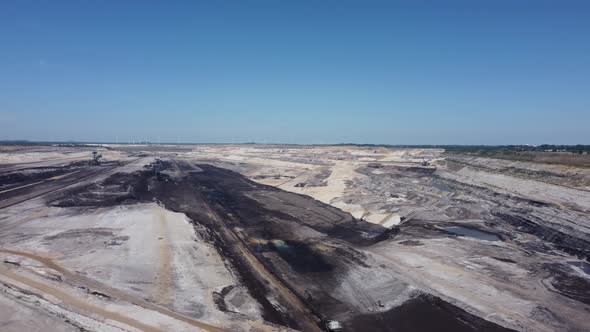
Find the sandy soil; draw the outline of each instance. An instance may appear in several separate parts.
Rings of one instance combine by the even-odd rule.
[[[51,208],[47,217],[34,219],[3,232],[4,246],[24,252],[33,252],[42,257],[51,257],[70,270],[131,295],[137,296],[200,320],[222,325],[235,318],[218,311],[213,301],[213,292],[238,283],[214,249],[195,233],[192,225],[184,215],[168,211],[155,204],[124,206],[113,209],[108,208],[74,213],[71,209]],[[259,311],[246,292],[241,293],[243,305],[234,309],[254,319],[260,319]],[[25,237],[21,234],[30,234]]]
[[[89,330],[273,330],[279,327],[263,322],[269,305],[280,313],[288,302],[312,328],[314,315],[344,321],[355,327],[365,321],[393,319],[392,310],[406,306],[422,294],[431,294],[471,314],[502,326],[521,331],[582,331],[590,328],[585,318],[590,309],[590,277],[584,263],[590,255],[590,174],[586,168],[449,155],[437,149],[398,149],[353,147],[235,146],[230,145],[166,147],[136,145],[103,150],[107,163],[97,166],[71,163],[88,160],[90,149],[54,148],[7,150],[0,153],[0,238],[0,310],[0,322],[9,322],[7,330],[30,329],[45,325],[62,332],[82,327]],[[310,272],[276,252],[291,241],[302,243],[320,270]],[[240,254],[266,290],[254,295],[252,285],[245,285],[243,267],[227,257]],[[352,214],[359,222],[334,231],[335,219],[322,202]],[[300,196],[256,187],[256,182],[317,199],[313,204]],[[76,205],[64,199],[63,194],[77,188],[81,190]],[[206,164],[237,172],[253,182],[220,173]],[[229,253],[221,250],[220,239],[237,244]],[[138,197],[133,186],[144,186],[144,192],[160,194]],[[161,197],[166,188],[176,189],[176,197]],[[375,232],[357,225],[372,225],[390,232]],[[140,172],[151,172],[149,183],[141,183]],[[147,166],[161,159],[171,161],[164,167]],[[178,198],[200,192],[198,200]],[[104,200],[104,205],[87,206],[83,203]],[[379,233],[389,235],[371,242]],[[254,201],[259,210],[248,208]]]
[[[231,150],[231,160],[240,160],[240,164],[231,162],[221,166],[236,170],[261,183],[273,185],[285,190],[305,194],[339,208],[367,221],[389,227],[400,227],[402,233],[399,242],[383,242],[371,250],[376,257],[420,289],[424,289],[487,319],[515,329],[545,331],[586,329],[585,312],[590,309],[587,304],[578,302],[562,295],[552,285],[544,264],[557,264],[564,267],[567,261],[577,261],[578,257],[559,250],[547,249],[538,243],[561,236],[574,236],[584,241],[588,241],[589,227],[587,182],[590,176],[587,170],[568,166],[535,164],[483,158],[460,158],[453,155],[454,163],[448,162],[440,150],[409,149],[403,150],[328,147],[297,149],[209,148],[193,155],[225,162],[227,149]],[[408,229],[414,225],[421,227],[423,219],[445,223],[471,224],[486,228],[493,224],[493,230],[510,233],[501,244],[462,238],[454,240],[431,238],[430,230],[419,236],[420,229]],[[514,214],[528,218],[549,229],[534,234],[515,232],[513,225],[498,222],[497,214]],[[269,177],[283,171],[282,167],[301,170],[293,178],[284,182],[268,181]],[[332,171],[321,185],[314,184],[312,180],[323,170]],[[256,169],[267,166],[263,159],[276,168],[274,173],[263,170],[265,178],[259,178]],[[507,263],[490,257],[501,253],[515,262]],[[588,275],[567,267],[570,274],[588,280]],[[416,245],[398,244],[406,239],[419,239]],[[248,157],[256,154],[256,165],[249,164]],[[312,156],[315,164],[299,165]],[[522,255],[523,250],[537,252],[534,256]],[[289,164],[276,165],[276,159],[282,159]],[[549,235],[554,230],[566,235]],[[404,235],[405,229],[412,233],[412,237]]]

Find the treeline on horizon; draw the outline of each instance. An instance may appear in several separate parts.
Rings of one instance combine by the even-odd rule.
[[[477,153],[494,152],[498,151],[518,153],[519,152],[567,152],[581,154],[590,153],[590,145],[563,145],[544,144],[536,146],[528,145],[509,145],[489,146],[481,145],[467,146],[457,145],[444,147],[447,152],[468,153]]]
[[[553,144],[531,145],[457,145],[413,144],[368,144],[348,143],[326,144],[295,144],[273,143],[265,144],[253,142],[248,142],[244,143],[232,143],[235,145],[273,145],[296,146],[347,146],[370,147],[410,148],[438,148],[447,150],[449,152],[477,152],[492,151],[500,149],[507,152],[511,151],[516,152],[557,152],[586,153],[590,153],[590,145],[584,145],[580,144],[574,145],[557,145]],[[118,144],[113,142],[77,142],[71,141],[63,142],[41,141],[17,140],[5,140],[0,142],[0,145],[35,145],[42,146],[47,145],[70,146],[85,145],[108,144]],[[218,145],[229,144],[231,143],[178,143],[182,145],[216,144]],[[156,144],[152,142],[139,142],[136,144]],[[172,144],[177,145],[177,143],[160,143],[163,144]],[[117,143],[124,145],[126,143]]]

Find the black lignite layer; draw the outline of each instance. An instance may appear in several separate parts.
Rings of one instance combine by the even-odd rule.
[[[323,320],[338,316],[347,330],[356,331],[378,330],[389,331],[419,330],[425,327],[462,331],[491,330],[503,330],[499,326],[467,313],[452,305],[434,297],[426,297],[375,316],[363,314],[354,304],[345,302],[332,296],[344,276],[352,269],[370,270],[379,266],[371,266],[361,248],[388,238],[391,231],[380,226],[357,220],[347,213],[306,196],[291,193],[253,182],[238,173],[208,165],[198,165],[200,171],[178,160],[156,163],[148,170],[133,174],[117,175],[92,188],[94,196],[83,190],[71,193],[66,201],[75,202],[81,197],[85,205],[104,205],[142,201],[158,201],[169,209],[187,214],[193,221],[206,227],[216,248],[239,271],[242,281],[264,309],[264,318],[269,321],[307,331],[324,327]],[[113,195],[95,195],[100,186],[116,190]],[[425,312],[435,312],[426,325],[419,317]],[[388,319],[400,315],[409,317],[404,320]],[[371,300],[371,305],[379,307],[377,301]]]
[[[437,297],[429,295],[421,295],[406,302],[400,306],[385,312],[360,315],[354,318],[348,326],[350,330],[359,331],[364,331],[366,326],[371,326],[370,331],[375,332],[400,331],[442,331],[465,332],[475,331],[484,332],[491,332],[512,331],[468,313],[464,310],[450,304]]]

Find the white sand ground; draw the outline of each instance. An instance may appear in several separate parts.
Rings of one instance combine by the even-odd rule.
[[[170,212],[154,203],[87,210],[64,208],[47,208],[33,218],[19,219],[17,225],[10,224],[10,218],[4,218],[0,224],[14,226],[0,231],[3,239],[2,247],[49,258],[79,275],[111,287],[125,295],[143,299],[213,326],[238,328],[246,331],[251,326],[263,326],[255,321],[261,321],[259,306],[242,286],[214,248],[200,237],[184,214]],[[115,302],[108,306],[146,324],[160,328],[167,324],[175,330],[190,330],[194,327],[143,308]],[[231,308],[242,315],[230,314],[219,311],[213,301],[213,294],[230,285],[238,286],[232,295],[235,299]],[[32,270],[38,274],[38,263],[24,261],[23,266],[30,264]],[[75,297],[77,291],[66,288],[65,292]],[[0,258],[15,257],[4,253],[0,253]],[[90,302],[100,303],[100,299],[90,298]],[[49,274],[60,275],[54,271],[44,271]],[[56,283],[55,288],[62,288],[62,283]],[[41,324],[38,319],[29,324]]]

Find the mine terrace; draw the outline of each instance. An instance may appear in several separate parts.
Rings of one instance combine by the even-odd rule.
[[[565,152],[568,162],[513,159],[508,155],[478,154],[434,148],[402,148],[371,146],[190,145],[107,145],[40,146],[4,146],[0,154],[0,323],[14,331],[48,329],[58,331],[100,330],[187,331],[413,331],[581,331],[590,329],[590,173],[585,154],[573,158]]]

